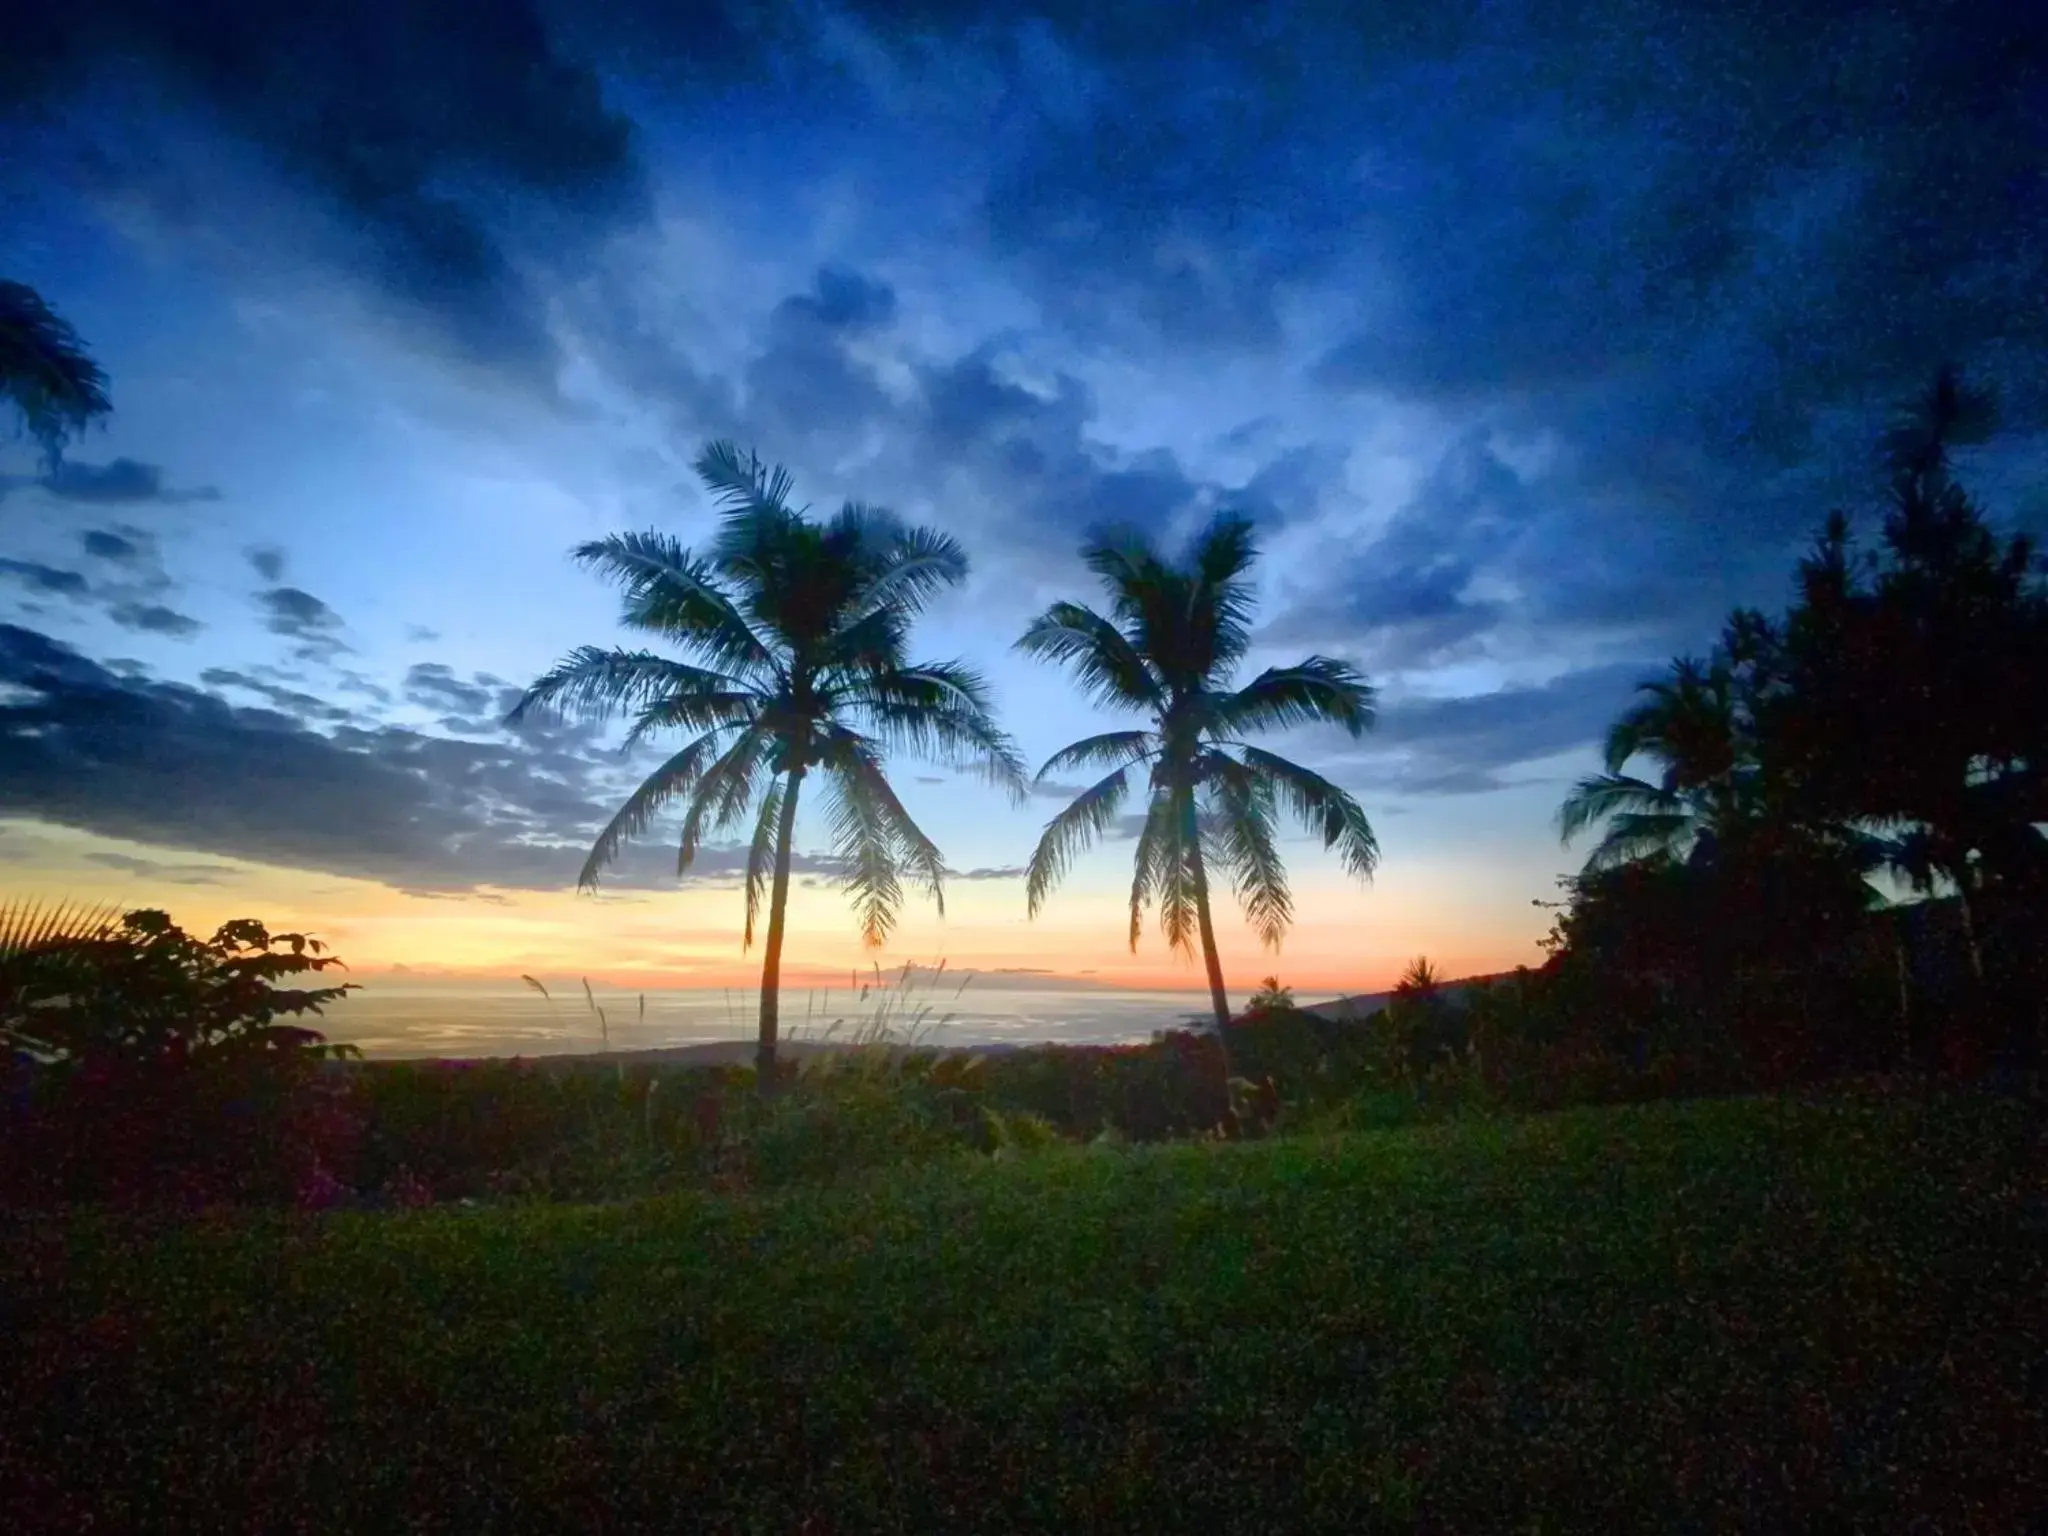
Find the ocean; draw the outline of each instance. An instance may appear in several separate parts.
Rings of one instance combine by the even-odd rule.
[[[587,999],[578,983],[550,983],[547,998],[518,983],[430,984],[374,979],[309,1023],[372,1058],[534,1056],[690,1045],[754,1037],[758,994],[750,989],[630,991],[596,986]],[[785,989],[780,1006],[783,1039],[846,1039],[886,1027],[894,1038],[938,1046],[1044,1042],[1111,1044],[1149,1039],[1154,1030],[1207,1020],[1207,993],[1075,987],[1032,989],[943,976],[930,983],[914,979],[906,989]]]

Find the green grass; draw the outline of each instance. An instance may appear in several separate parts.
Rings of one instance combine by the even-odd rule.
[[[1821,1528],[2020,1530],[2048,1508],[2043,1382],[2048,1261],[2042,1124],[2016,1102],[1725,1101],[1251,1145],[1059,1152],[1009,1163],[966,1162],[785,1195],[307,1219],[245,1218],[149,1232],[86,1220],[11,1238],[0,1274],[15,1354],[0,1416],[0,1483],[16,1508],[102,1528],[685,1529],[1698,1530]]]

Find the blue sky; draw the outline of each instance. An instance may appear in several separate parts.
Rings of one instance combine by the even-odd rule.
[[[1296,843],[1304,922],[1278,966],[1326,985],[1378,985],[1417,950],[1476,968],[1532,957],[1561,851],[1548,816],[1635,679],[1709,640],[1731,602],[1778,600],[1793,556],[1832,506],[1871,507],[1869,446],[1886,410],[1950,357],[2002,392],[2006,430],[1970,466],[1996,516],[2040,527],[2048,399],[2042,21],[1841,6],[1734,6],[1682,21],[1640,5],[1241,8],[677,7],[345,3],[311,16],[251,0],[180,9],[112,0],[36,21],[0,81],[6,276],[33,284],[76,324],[112,376],[117,413],[50,482],[22,447],[0,449],[0,682],[70,714],[39,737],[0,734],[0,853],[17,881],[208,911],[273,903],[373,958],[503,970],[571,951],[636,964],[619,908],[566,896],[594,815],[628,772],[588,730],[499,730],[504,697],[571,645],[613,635],[611,597],[565,559],[572,542],[621,527],[705,528],[687,463],[707,436],[732,436],[789,465],[818,503],[859,495],[958,534],[976,573],[924,632],[925,649],[979,660],[1034,759],[1092,724],[1061,679],[1005,654],[1030,611],[1086,588],[1073,551],[1089,524],[1121,518],[1176,538],[1220,505],[1247,510],[1262,529],[1263,662],[1320,650],[1359,661],[1382,691],[1382,727],[1363,744],[1305,733],[1282,747],[1355,789],[1376,821],[1387,862],[1369,892]],[[911,803],[964,875],[948,923],[905,926],[919,952],[1157,981],[1179,973],[1156,939],[1132,962],[1114,916],[1125,850],[1111,843],[1032,929],[1013,878],[1053,801],[1013,811],[974,786],[903,763]],[[687,910],[704,944],[651,963],[705,976],[738,964],[738,914],[717,865],[639,920]],[[817,890],[797,925],[821,969],[858,952],[851,923]],[[675,887],[658,848],[620,871],[617,900],[636,904]],[[1272,968],[1229,923],[1234,978]]]

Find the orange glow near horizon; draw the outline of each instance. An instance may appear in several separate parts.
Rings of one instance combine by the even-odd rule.
[[[410,894],[376,883],[164,851],[33,824],[0,823],[31,855],[15,864],[18,894],[165,909],[185,927],[207,931],[233,917],[257,916],[275,931],[309,931],[345,960],[355,981],[389,983],[395,970],[425,980],[588,979],[626,989],[757,987],[761,948],[741,951],[742,903],[737,887],[706,885],[666,892]],[[1204,990],[1199,961],[1173,954],[1150,922],[1134,955],[1126,944],[1127,909],[1122,892],[1073,881],[1036,921],[1026,920],[1020,881],[959,881],[949,884],[943,920],[922,897],[907,901],[899,926],[884,950],[865,951],[839,891],[801,883],[792,892],[782,978],[790,988],[844,986],[850,973],[945,961],[951,972],[1039,974],[1106,987]],[[1366,891],[1330,878],[1296,879],[1297,921],[1279,954],[1264,952],[1230,907],[1217,912],[1224,973],[1238,999],[1272,974],[1306,997],[1385,990],[1415,955],[1426,954],[1445,975],[1481,974],[1539,960],[1536,942],[1545,925],[1522,897],[1477,906],[1460,870],[1412,866],[1386,872]],[[144,859],[163,873],[130,873]]]

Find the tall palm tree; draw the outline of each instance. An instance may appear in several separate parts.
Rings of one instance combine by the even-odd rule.
[[[1334,723],[1356,738],[1374,723],[1372,690],[1351,665],[1321,656],[1266,671],[1233,692],[1228,679],[1249,649],[1253,591],[1245,576],[1257,555],[1248,521],[1228,512],[1213,519],[1178,565],[1162,557],[1142,534],[1118,530],[1091,537],[1081,554],[1112,598],[1109,617],[1079,603],[1057,602],[1030,624],[1017,649],[1070,667],[1096,702],[1149,715],[1149,727],[1092,735],[1055,752],[1038,772],[1039,783],[1057,772],[1105,765],[1111,770],[1047,823],[1027,869],[1027,905],[1034,917],[1076,856],[1114,824],[1141,765],[1149,775],[1130,895],[1130,944],[1136,949],[1147,905],[1157,902],[1163,931],[1173,949],[1189,954],[1198,934],[1219,1034],[1230,1015],[1211,913],[1209,868],[1220,862],[1264,944],[1277,949],[1294,911],[1274,832],[1282,809],[1338,850],[1350,874],[1369,880],[1379,852],[1365,813],[1350,795],[1318,774],[1241,739],[1262,731],[1311,723]]]
[[[932,597],[965,578],[967,557],[949,535],[902,524],[886,511],[852,501],[822,521],[791,505],[789,472],[717,441],[696,460],[697,471],[723,511],[717,533],[701,555],[660,533],[615,535],[581,545],[574,556],[624,588],[623,624],[670,643],[691,661],[647,651],[580,647],[531,685],[511,717],[544,707],[631,721],[628,746],[668,729],[696,733],[634,791],[597,837],[579,878],[585,888],[672,802],[684,806],[676,870],[687,871],[705,840],[754,818],[745,871],[745,945],[750,948],[766,895],[766,918],[757,1051],[758,1087],[771,1093],[776,1069],[780,967],[798,802],[808,778],[823,778],[834,852],[869,946],[880,946],[894,924],[906,875],[928,889],[943,911],[944,860],[897,797],[883,770],[890,747],[982,773],[1022,797],[1023,771],[1014,747],[993,721],[987,688],[979,673],[957,661],[910,662],[906,652],[911,624]]]
[[[12,406],[29,435],[41,446],[46,462],[54,465],[68,439],[111,408],[105,374],[90,357],[76,331],[51,309],[35,290],[18,282],[0,280],[0,400]]]

